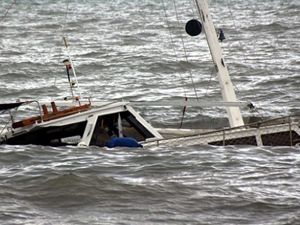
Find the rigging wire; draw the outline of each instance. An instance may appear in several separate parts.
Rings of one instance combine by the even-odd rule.
[[[232,0],[226,0],[227,7],[229,11],[231,18],[233,22],[234,29],[237,30],[237,26],[235,21],[234,18],[233,13],[231,9],[230,5],[232,5],[230,1]],[[261,119],[263,118],[262,115],[256,107],[251,103],[252,104],[249,104],[248,108],[252,111],[257,113]],[[240,48],[244,45],[241,44],[241,42],[238,38],[238,44]],[[239,93],[240,91],[239,89],[238,86],[233,83],[234,87],[236,88]],[[242,54],[243,61],[246,63],[246,59],[244,54]],[[256,43],[255,41],[254,47],[255,49]]]
[[[211,84],[214,72],[215,72],[216,75],[216,72],[215,65],[213,65],[215,64],[211,65],[210,74],[209,80],[207,85],[206,88],[204,96],[208,96],[208,90],[211,86]],[[195,9],[197,8],[196,0],[188,0],[192,3],[190,3],[193,7],[190,8]],[[198,14],[193,9],[193,13],[197,15],[197,16],[194,17],[198,17],[198,19],[200,19]]]
[[[198,17],[196,16],[197,14],[195,10],[195,8],[196,8],[194,4],[194,0],[188,0],[184,2],[188,5],[186,7],[190,9],[191,13],[191,14],[194,18]],[[189,2],[191,3],[188,3]],[[191,6],[193,7],[190,7]]]
[[[63,18],[64,18],[60,24],[60,29],[59,36],[62,37],[64,43],[65,38],[67,40],[68,38],[65,32],[65,27],[68,20],[69,5],[70,1],[71,0],[66,0],[66,11]],[[65,42],[64,45],[61,47],[59,47],[60,56],[63,57],[65,56],[63,49],[65,48]],[[55,76],[54,85],[55,87],[56,85],[56,78]]]
[[[67,0],[66,5],[66,9],[65,18],[64,19],[65,23],[62,23],[62,28],[61,26],[62,30],[63,37],[66,37],[67,39],[67,36],[64,32],[65,24],[66,24],[68,20],[69,8],[70,4],[70,0]]]
[[[8,128],[8,126],[12,120],[13,119],[8,119],[6,124],[5,122],[5,124],[1,130],[0,133],[0,135],[2,135],[6,128],[7,130]],[[6,111],[3,111],[0,113],[4,112]]]
[[[15,4],[16,6],[17,0],[13,0],[9,6],[7,7],[5,12],[3,16],[1,17],[0,22],[3,22],[6,18],[9,12],[13,7]]]
[[[164,0],[162,0],[163,2],[165,17],[166,21],[165,19],[168,28],[170,40],[171,40],[173,50],[177,61],[179,62],[179,58],[176,51],[175,46],[174,40],[173,40],[172,36],[168,19],[167,14],[167,12]],[[179,128],[182,128],[184,120],[184,117],[186,112],[187,106],[184,106],[182,112],[182,114]],[[186,91],[184,85],[183,88],[185,97],[185,101],[186,103],[188,99],[187,96]],[[183,74],[180,72],[179,74],[182,81],[182,83],[184,83]],[[180,62],[179,65],[181,66]]]
[[[168,16],[166,4],[164,0],[161,0],[163,7],[165,25],[167,26],[169,40],[171,44],[171,47],[175,56],[176,61],[179,62],[180,62],[178,54],[176,50],[174,38],[172,36],[171,29],[171,25],[168,19]],[[185,102],[187,102],[187,95],[186,86],[184,85],[182,85],[182,87],[184,95]],[[185,106],[183,110],[182,111],[182,116],[180,126],[181,128],[183,123],[185,112],[187,107]],[[183,84],[185,83],[182,72],[180,70],[178,73],[181,81]],[[137,9],[138,14],[141,16],[144,21],[146,21],[145,15],[143,14],[141,10]],[[160,54],[161,61],[163,60],[162,55],[164,54]],[[179,63],[177,64],[181,67],[184,67]],[[161,53],[163,53],[162,51]]]
[[[65,20],[64,18],[65,23],[62,23],[61,27],[62,31],[62,33],[61,31],[63,37],[62,38],[64,43],[65,49],[65,53],[67,54],[69,62],[69,65],[66,65],[68,75],[68,79],[69,77],[69,75],[68,71],[70,70],[72,71],[74,80],[71,80],[69,79],[69,83],[71,88],[72,99],[76,101],[80,101],[78,100],[82,97],[81,92],[79,86],[79,84],[76,73],[73,60],[69,51],[69,46],[67,36],[68,35],[64,34],[64,27],[68,20],[68,14],[69,10],[70,0],[67,0],[66,11],[65,16]],[[73,93],[73,86],[77,88],[78,92],[78,96],[74,96]],[[64,60],[64,64],[66,61],[67,60]],[[62,55],[64,55],[63,52]],[[76,86],[73,85],[77,84],[76,85]]]
[[[165,2],[166,1],[162,0],[163,4],[164,13],[165,19],[166,24],[169,32],[168,32],[171,44],[176,60],[177,61],[179,62],[179,57],[176,50],[175,46],[175,42],[172,36],[170,22],[169,24],[168,18]],[[185,83],[182,72],[179,72],[180,78],[183,84],[184,83]],[[185,86],[183,86],[184,96],[187,97],[187,95],[186,91]],[[180,62],[179,65],[181,66]]]
[[[211,85],[212,78],[213,76],[213,72],[215,71],[215,67],[212,67],[211,70],[209,81],[207,86],[206,89],[204,96],[208,96],[208,89]]]
[[[199,99],[196,88],[192,73],[190,69],[188,69],[188,70],[192,84],[197,101],[198,99],[199,101]],[[184,41],[182,36],[180,32],[180,35],[179,36],[183,47],[184,53],[184,57],[187,63],[189,62],[187,53]],[[176,0],[173,0],[174,10],[175,8],[175,13],[177,21],[178,26],[180,26],[180,22],[177,8],[175,1]]]
[[[232,10],[231,9],[229,6],[229,5],[228,1],[230,1],[230,0],[226,0],[227,7],[228,9],[233,22],[233,26],[235,30],[237,30],[237,26],[234,19]],[[233,85],[238,92],[240,92],[240,91],[237,85],[233,82],[232,83]],[[240,40],[238,40],[239,47],[240,47],[242,46]],[[243,53],[242,56],[244,61],[245,61],[245,57]]]
[[[191,3],[189,3],[191,7],[188,8],[191,8],[192,15],[194,18],[198,18],[199,20],[199,15],[197,13],[196,8],[197,8],[195,0],[189,0],[187,1],[186,2],[188,5],[188,1]],[[210,87],[212,79],[213,73],[215,70],[215,66],[213,65],[212,64],[211,69],[210,76],[208,84],[206,87],[206,90],[204,96],[207,96],[208,94],[208,88]]]
[[[168,20],[168,17],[166,8],[164,0],[162,0],[164,13],[165,21],[167,27],[169,32],[168,32],[172,48],[173,51],[177,61],[179,62],[179,58],[175,48],[175,42],[173,38],[172,37],[171,30],[171,26]],[[145,17],[145,14],[137,6],[137,13],[141,16],[142,20],[146,23],[147,21]],[[181,72],[179,72],[180,78],[183,83],[184,83],[184,80]],[[161,60],[162,61],[163,61],[162,57],[162,53],[163,53],[160,49],[158,49],[159,53],[160,51],[161,53],[159,56]],[[185,95],[185,98],[187,94],[186,93],[185,86],[183,86],[184,97]]]

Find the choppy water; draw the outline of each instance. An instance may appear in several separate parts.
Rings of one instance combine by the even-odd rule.
[[[299,203],[300,195],[299,189],[300,171],[300,162],[299,149],[281,148],[256,148],[214,147],[204,146],[172,149],[158,148],[138,150],[101,150],[97,148],[82,149],[70,148],[56,148],[29,146],[25,147],[1,147],[1,186],[0,190],[1,200],[1,218],[2,224],[277,224],[300,224],[300,207]]]
[[[67,147],[57,148],[34,146],[0,146],[0,224],[7,224],[265,224],[300,224],[299,149],[294,148],[222,147],[200,146],[172,149],[164,147],[135,150],[121,149],[110,151],[94,147],[83,149]],[[185,94],[195,98],[189,71],[191,71],[198,95],[201,99],[214,100],[220,99],[208,49],[203,34],[200,39],[187,37],[183,32],[184,22],[193,17],[195,10],[190,10],[191,0],[177,1],[178,25],[173,1],[144,0],[140,1],[103,1],[89,0],[85,1],[27,0],[17,2],[5,19],[1,18],[12,1],[2,0],[0,6],[0,102],[14,101],[18,98],[27,99],[62,98],[67,95],[67,80],[62,62],[66,57],[63,49],[62,36],[67,35],[80,82],[81,92],[97,99],[118,99],[155,101],[181,98]],[[284,0],[253,1],[227,0],[210,2],[215,23],[225,31],[226,40],[223,44],[225,56],[240,100],[251,101],[257,105],[260,114],[271,116],[299,113],[300,85],[300,6],[297,0]],[[156,126],[179,126],[182,108],[140,107],[139,112]],[[224,110],[188,108],[185,127],[201,125],[212,126],[224,120]],[[185,61],[181,40],[183,36],[189,62]],[[166,24],[164,6],[169,20]],[[177,47],[174,53],[173,47],[173,41]],[[244,110],[245,115],[251,114]]]

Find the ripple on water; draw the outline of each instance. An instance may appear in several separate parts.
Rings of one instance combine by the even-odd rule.
[[[131,150],[125,149],[110,150],[93,147],[86,149],[71,147],[58,148],[35,146],[0,146],[0,223],[7,224],[220,224],[270,224],[275,225],[300,224],[299,163],[299,148],[237,147],[233,146],[223,147],[202,146],[171,148],[162,146],[148,149]],[[61,63],[66,57],[63,49],[62,36],[67,35],[83,93],[97,99],[120,99],[146,101],[169,100],[195,96],[190,75],[190,71],[200,99],[212,101],[220,100],[220,95],[209,53],[203,34],[200,39],[187,37],[181,28],[194,12],[188,8],[188,2],[178,2],[177,9],[182,12],[178,16],[180,22],[178,26],[173,3],[166,1],[170,33],[167,29],[161,3],[146,0],[138,1],[101,1],[70,1],[67,18],[65,1],[36,1],[32,3],[27,1],[19,2],[0,26],[0,94],[2,103],[18,99],[59,98],[67,96],[65,68]],[[238,89],[238,99],[250,100],[258,106],[261,114],[276,116],[290,111],[295,113],[299,112],[299,80],[298,27],[299,1],[240,1],[234,0],[229,11],[227,2],[215,1],[210,3],[216,25],[225,31],[226,39],[222,44],[226,60],[234,82]],[[220,127],[227,123],[222,109],[203,109],[187,108],[184,127]],[[182,112],[181,107],[139,107],[139,111],[155,125],[178,128]],[[180,38],[184,37],[188,62],[186,62]],[[171,32],[176,48],[175,53],[169,36]],[[8,2],[0,2],[0,8],[7,8]]]

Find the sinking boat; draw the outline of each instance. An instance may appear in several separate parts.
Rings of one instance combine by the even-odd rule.
[[[70,84],[70,98],[66,98],[61,102],[51,101],[49,104],[38,101],[23,101],[12,103],[0,104],[0,112],[8,112],[10,116],[6,124],[0,133],[0,144],[19,145],[26,145],[30,144],[39,145],[56,146],[73,145],[84,146],[117,147],[142,147],[142,143],[149,141],[159,140],[164,139],[151,125],[138,114],[128,102],[102,102],[92,103],[89,99],[85,101],[80,98],[82,97],[76,95],[74,88],[79,86],[76,74],[72,60],[69,54],[69,58],[63,61],[65,65],[69,86]],[[25,105],[34,105],[36,106],[38,115],[18,119],[18,108]],[[68,47],[66,39],[64,38],[65,47]]]
[[[71,57],[64,61],[70,86],[71,96],[71,101],[57,102],[53,101],[47,104],[36,101],[23,101],[14,103],[0,104],[0,111],[6,111],[11,115],[9,120],[0,133],[0,144],[22,145],[31,144],[56,146],[69,145],[88,146],[92,145],[114,147],[122,146],[129,147],[136,147],[158,145],[181,146],[197,145],[201,144],[220,145],[295,146],[300,145],[300,117],[290,116],[252,123],[245,124],[240,109],[241,103],[237,99],[222,52],[219,41],[222,41],[222,32],[217,33],[212,21],[206,0],[195,0],[201,21],[193,19],[187,24],[186,29],[190,35],[195,36],[203,30],[205,34],[216,70],[223,99],[222,106],[226,108],[230,127],[212,130],[188,129],[159,129],[155,128],[138,114],[129,102],[94,102],[90,100],[83,101],[80,95],[76,96],[72,88],[78,84]],[[16,120],[14,114],[17,108],[27,104],[36,104],[38,111],[37,115]],[[181,103],[185,106],[200,106],[201,102],[186,99]],[[248,107],[255,107],[250,103],[246,103]],[[66,49],[68,44],[64,38]]]
[[[22,102],[12,105],[8,104],[4,105],[0,105],[0,109],[9,109],[9,107],[15,107],[26,104],[31,104],[35,103],[41,111],[40,115],[26,118],[19,121],[11,121],[6,133],[1,136],[0,143],[14,145],[26,145],[30,144],[55,146],[70,145],[88,146],[93,145],[102,147],[106,145],[115,146],[108,142],[117,137],[128,141],[129,137],[139,143],[162,139],[162,136],[147,122],[126,102],[107,103],[99,104],[94,108],[91,103],[68,107],[60,110],[57,106],[55,102],[51,102],[51,112],[45,104],[41,105],[36,101],[34,102]],[[137,144],[129,147],[138,147],[141,145]]]
[[[295,115],[272,119],[264,120],[260,120],[254,123],[245,124],[239,106],[230,105],[232,106],[225,106],[227,111],[227,115],[230,127],[214,130],[205,130],[197,131],[193,130],[181,131],[177,129],[163,129],[159,131],[165,136],[164,140],[159,141],[160,144],[169,145],[194,145],[199,144],[222,145],[245,145],[268,146],[300,146],[300,116]],[[211,17],[206,0],[194,0],[199,14],[200,21],[193,19],[188,22],[186,26],[187,33],[192,36],[198,36],[203,29],[206,37],[206,38],[217,74],[218,79],[223,100],[226,103],[238,103],[236,96],[222,52],[219,42],[222,42],[225,38],[222,30],[216,30]],[[255,108],[252,103],[246,103],[249,109]]]

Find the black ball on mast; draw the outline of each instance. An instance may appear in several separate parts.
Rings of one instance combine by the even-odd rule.
[[[202,30],[202,25],[199,21],[195,19],[193,19],[189,20],[186,24],[185,29],[187,34],[188,33],[191,36],[196,36],[200,34]]]

